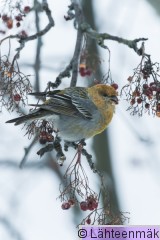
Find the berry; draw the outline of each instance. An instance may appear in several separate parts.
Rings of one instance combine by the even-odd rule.
[[[25,6],[23,11],[26,13],[29,13],[30,11],[30,6]]]
[[[6,22],[10,19],[9,18],[5,13],[3,16],[2,14],[2,19],[5,23]]]
[[[88,204],[88,208],[91,212],[92,211],[98,207],[98,204],[95,199],[93,199],[89,201]]]
[[[23,30],[19,33],[20,36],[25,38],[26,37],[28,36],[26,32]]]
[[[13,94],[13,100],[16,101],[20,101],[21,100],[21,96],[19,94],[15,94],[14,96]]]
[[[157,118],[158,117],[160,117],[160,112],[158,110],[156,113]]]
[[[80,206],[81,210],[85,211],[88,210],[88,203],[84,201],[83,200],[80,204]]]
[[[20,27],[21,23],[20,25],[20,22],[17,22],[16,25],[18,27]]]
[[[69,199],[68,202],[71,206],[75,205],[75,200],[73,199]]]
[[[86,72],[84,71],[80,71],[80,74],[82,77],[86,76]]]
[[[157,91],[157,89],[156,85],[151,85],[150,88],[152,91]]]
[[[130,82],[134,79],[133,78],[132,76],[129,76],[127,80]]]
[[[47,140],[43,138],[40,138],[39,141],[40,144],[46,144]]]
[[[149,109],[150,105],[149,103],[146,103],[145,106],[146,109]]]
[[[133,98],[132,100],[131,98],[130,104],[133,105],[135,104],[135,98]]]
[[[23,19],[21,14],[20,14],[16,16],[15,15],[15,19],[18,21],[22,21]]]
[[[157,87],[157,92],[160,93],[160,87]]]
[[[116,90],[118,89],[118,84],[114,83],[110,85]]]
[[[136,97],[141,95],[140,92],[141,91],[135,90],[132,94],[132,96]]]
[[[47,138],[48,143],[49,142],[53,142],[54,138],[51,134],[47,134],[46,136]]]
[[[86,72],[86,75],[90,76],[92,72],[89,68],[88,70],[86,70],[85,74]]]
[[[68,202],[64,202],[61,206],[62,209],[64,210],[68,210],[70,208],[70,204]]]
[[[158,103],[156,107],[156,109],[159,113],[160,111],[160,103]]]
[[[89,217],[86,221],[87,224],[91,224],[91,219]]]
[[[143,88],[146,89],[149,87],[148,84],[143,84]]]
[[[87,197],[88,209],[92,211],[98,207],[98,203],[95,197],[91,195],[92,196],[89,196]]]
[[[7,24],[8,29],[11,29],[13,26],[13,20],[12,19],[8,19]]]
[[[156,82],[152,82],[148,85],[150,85],[150,87],[157,84],[154,83]]]
[[[138,98],[137,101],[138,104],[141,104],[142,102],[142,98]]]
[[[152,90],[148,88],[149,89],[145,89],[143,92],[147,97],[148,95],[148,97],[152,95]]]

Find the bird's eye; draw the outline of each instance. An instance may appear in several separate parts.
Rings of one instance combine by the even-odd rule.
[[[105,93],[103,93],[102,95],[103,97],[107,97],[109,96]]]

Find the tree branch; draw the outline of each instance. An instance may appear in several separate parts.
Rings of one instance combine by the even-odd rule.
[[[83,14],[81,9],[78,3],[72,3],[73,7],[73,8],[75,11],[75,16],[76,22],[78,26],[77,33],[77,38],[75,48],[74,54],[72,60],[71,59],[72,65],[72,76],[70,85],[71,87],[76,86],[78,74],[78,69],[79,61],[81,50],[83,39],[83,32],[81,28],[80,27],[84,20]]]
[[[108,40],[117,41],[119,43],[121,43],[128,46],[128,47],[133,49],[137,54],[139,54],[138,51],[137,43],[141,41],[145,41],[149,39],[147,38],[140,38],[132,40],[128,40],[120,37],[111,35],[107,33],[99,33],[92,29],[90,25],[88,23],[84,22],[81,25],[82,32],[83,30],[87,35],[89,37],[96,40],[98,44],[99,45],[104,48],[106,49],[108,47],[104,45],[104,40]]]
[[[51,11],[48,6],[47,0],[43,0],[42,4],[42,8],[45,12],[48,18],[49,23],[48,23],[44,29],[30,36],[26,37],[22,36],[18,34],[14,35],[11,35],[6,37],[0,41],[0,46],[4,40],[9,39],[17,39],[15,38],[19,39],[20,47],[16,49],[17,53],[15,55],[13,59],[13,64],[15,60],[19,58],[21,50],[24,48],[26,42],[37,39],[38,38],[41,36],[45,35],[55,24],[51,14]]]

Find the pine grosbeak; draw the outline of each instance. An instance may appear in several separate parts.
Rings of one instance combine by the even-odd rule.
[[[58,135],[67,141],[78,141],[89,138],[95,135],[100,133],[105,130],[108,125],[112,119],[115,108],[115,104],[118,104],[117,91],[111,86],[102,84],[98,84],[88,88],[84,87],[70,87],[63,90],[56,90],[48,92],[36,93],[32,93],[32,95],[39,96],[45,96],[49,98],[43,104],[39,105],[34,105],[40,107],[27,115],[20,117],[7,121],[7,123],[11,123],[15,122],[15,125],[18,125],[28,121],[31,121],[39,119],[45,119],[48,121],[53,121],[54,129],[58,129]]]

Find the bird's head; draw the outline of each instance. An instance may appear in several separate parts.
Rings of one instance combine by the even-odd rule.
[[[103,84],[97,84],[90,88],[90,91],[95,101],[99,106],[99,103],[102,107],[102,105],[104,106],[105,104],[109,104],[113,105],[118,104],[118,99],[117,95],[118,95],[117,91],[111,86]]]

